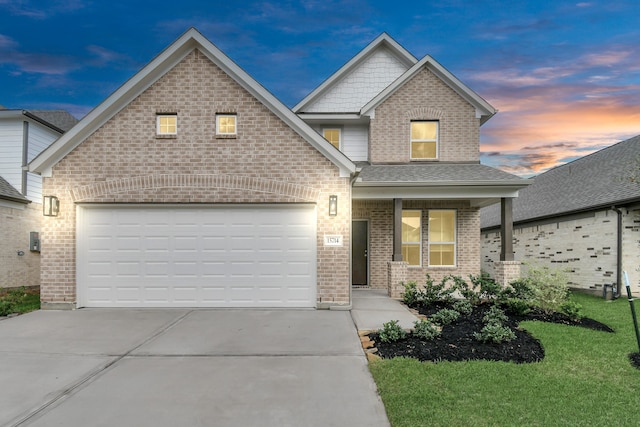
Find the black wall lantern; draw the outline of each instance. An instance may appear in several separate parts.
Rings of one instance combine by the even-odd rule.
[[[54,217],[58,216],[59,210],[59,199],[55,196],[43,196],[43,216],[49,216]]]
[[[337,195],[330,195],[329,198],[329,216],[336,216],[337,214]]]

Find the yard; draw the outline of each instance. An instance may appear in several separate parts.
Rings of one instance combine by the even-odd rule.
[[[581,304],[587,317],[600,321],[614,329],[615,333],[602,332],[584,328],[536,321],[522,322],[522,326],[540,340],[545,350],[545,357],[541,362],[521,364],[483,361],[431,363],[403,357],[372,362],[370,368],[393,426],[612,426],[640,426],[640,370],[633,367],[628,357],[630,353],[638,351],[628,302],[624,297],[614,302],[584,295],[575,295],[571,298]]]
[[[21,314],[40,309],[40,296],[39,291],[26,289],[25,287],[5,289],[0,288],[0,317],[15,314]]]

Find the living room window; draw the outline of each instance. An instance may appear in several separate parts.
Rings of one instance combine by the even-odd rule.
[[[221,136],[235,136],[237,133],[237,116],[234,114],[216,114],[216,135]]]
[[[157,114],[157,135],[177,135],[177,114]]]
[[[332,128],[326,128],[324,129],[323,130],[323,137],[329,141],[333,146],[339,149],[340,149],[341,141],[341,133],[340,129]]]
[[[409,266],[421,266],[421,255],[422,251],[421,238],[422,234],[421,229],[421,210],[402,210],[402,253],[404,261],[408,262]]]
[[[430,210],[429,213],[429,266],[456,266],[456,210]]]
[[[437,159],[438,147],[439,121],[411,121],[411,160],[432,160]]]

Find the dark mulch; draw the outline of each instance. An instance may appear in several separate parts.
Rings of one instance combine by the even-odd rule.
[[[474,332],[479,332],[484,326],[483,318],[490,305],[482,304],[475,307],[471,315],[461,315],[457,321],[443,327],[441,336],[431,341],[423,341],[410,335],[405,339],[399,341],[384,343],[378,337],[377,333],[370,334],[370,339],[374,341],[378,350],[377,354],[383,358],[391,358],[401,356],[416,358],[421,361],[452,361],[483,360],[502,361],[520,363],[529,363],[541,361],[544,357],[544,349],[539,341],[526,331],[519,328],[518,324],[525,320],[535,320],[584,327],[600,331],[613,332],[611,328],[592,319],[585,318],[578,322],[573,321],[565,315],[558,313],[551,315],[546,314],[540,311],[534,311],[524,316],[509,315],[509,321],[504,325],[511,328],[517,336],[514,341],[497,344],[480,342],[473,336]],[[443,307],[438,305],[427,308],[419,308],[420,313],[428,316]]]
[[[631,362],[631,363],[635,368],[640,369],[640,353],[631,353],[630,355],[629,353],[629,358]]]

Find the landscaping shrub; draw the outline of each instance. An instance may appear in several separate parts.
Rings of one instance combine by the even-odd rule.
[[[580,321],[584,316],[582,309],[582,305],[573,301],[564,301],[560,306],[560,312],[566,314],[571,320],[576,321]]]
[[[560,270],[553,270],[545,266],[537,266],[529,265],[526,275],[525,280],[526,285],[532,290],[533,296],[532,303],[547,313],[559,312],[561,305],[567,300],[568,292],[567,278],[565,273]]]
[[[4,300],[0,300],[0,316],[6,316],[10,314],[14,313],[14,303],[10,301]]]
[[[523,300],[531,300],[535,297],[534,292],[530,285],[528,280],[520,278],[510,283],[509,287],[505,288],[504,293],[509,293],[509,298],[515,298]]]
[[[484,323],[502,323],[507,322],[508,318],[502,309],[496,306],[492,306],[487,312],[483,318]]]
[[[467,315],[471,314],[473,310],[473,306],[471,302],[467,299],[468,300],[460,300],[455,302],[453,306],[453,309],[462,315]]]
[[[455,286],[447,287],[447,282],[451,277],[444,277],[439,284],[435,284],[429,274],[426,274],[426,283],[424,289],[421,294],[422,296],[422,304],[429,305],[438,302],[449,303],[453,303],[454,299],[452,295],[455,290]]]
[[[523,316],[531,312],[531,306],[529,302],[525,300],[518,298],[508,298],[503,304],[510,313],[517,316]]]
[[[473,285],[473,288],[479,288],[478,295],[480,299],[496,299],[499,295],[503,288],[502,286],[489,276],[486,272],[482,272],[479,276],[470,275],[470,279]]]
[[[441,331],[434,323],[426,319],[422,319],[414,322],[414,326],[413,334],[417,337],[423,340],[430,341],[434,339],[440,335]]]
[[[469,285],[465,280],[458,276],[448,276],[454,283],[454,289],[458,291],[469,303],[473,305],[478,304],[480,299],[478,294],[473,287],[469,286]]]
[[[500,323],[496,322],[492,322],[486,324],[480,332],[475,332],[474,336],[478,341],[485,342],[492,342],[497,344],[504,342],[509,342],[515,339],[516,337],[515,333],[509,328]]]
[[[411,307],[418,305],[422,302],[422,293],[417,287],[417,283],[414,281],[410,281],[406,283],[402,282],[404,288],[404,292],[402,294],[402,301],[407,305]]]
[[[457,311],[452,309],[448,309],[444,308],[446,309],[441,309],[437,311],[437,312],[430,316],[430,320],[434,323],[443,326],[451,323],[455,321],[460,317],[460,313]]]
[[[392,320],[383,324],[383,328],[378,330],[379,339],[383,342],[390,342],[397,341],[406,337],[406,331],[399,325],[398,320]]]

